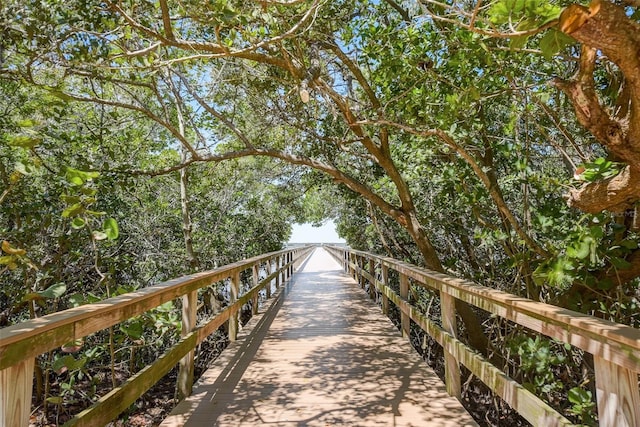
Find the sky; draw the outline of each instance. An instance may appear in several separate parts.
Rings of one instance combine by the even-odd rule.
[[[294,224],[292,230],[292,235],[288,243],[345,243],[345,240],[339,237],[335,229],[336,227],[334,221],[328,221],[320,227],[314,227],[310,224]]]

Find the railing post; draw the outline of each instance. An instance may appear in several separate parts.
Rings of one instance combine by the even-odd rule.
[[[607,360],[594,355],[595,379],[599,426],[604,427],[629,427],[640,426],[640,392],[638,386],[638,373],[625,368]]]
[[[349,251],[348,258],[348,263],[349,275],[353,278],[355,279],[355,268],[352,266],[354,258],[354,254],[350,252]]]
[[[288,268],[288,275],[289,279],[293,274],[294,270],[293,258],[294,260],[293,253],[294,252],[290,252],[289,254],[288,252],[289,264],[290,264]]]
[[[0,426],[7,427],[17,427],[28,426],[31,412],[31,406],[35,359],[31,358],[23,361],[15,365],[0,371]]]
[[[345,273],[348,273],[349,260],[349,256],[347,250],[343,251],[343,268]]]
[[[271,275],[272,271],[272,259],[269,259],[266,264],[266,272],[268,278]],[[270,278],[265,288],[266,290],[266,299],[269,299],[271,296],[271,287],[272,283]],[[277,275],[276,278],[276,283],[278,286],[279,275]],[[278,257],[276,257],[276,271],[277,269]]]
[[[283,275],[283,281],[287,281],[289,277],[289,268],[288,264],[289,260],[289,254],[287,253],[286,252],[283,256],[283,268],[284,266]]]
[[[405,301],[409,302],[409,282],[408,277],[404,274],[400,272],[400,295]],[[410,319],[408,314],[401,310],[401,325],[402,333],[403,337],[410,338]]]
[[[229,341],[236,341],[239,328],[239,311],[237,311],[231,315],[229,319]],[[231,278],[230,295],[230,304],[232,304],[237,300],[239,296],[240,280],[240,275],[238,271],[236,271]]]
[[[259,269],[260,263],[255,263],[252,268],[252,287],[256,287],[259,283]],[[252,301],[252,314],[254,315],[258,314],[259,296],[259,292],[255,292]]]
[[[370,299],[374,299],[375,295],[376,270],[375,266],[375,262],[373,259],[369,259],[369,272],[372,278],[370,282],[369,291],[369,293]]]
[[[384,315],[388,315],[389,311],[389,301],[384,289],[382,289],[382,312]],[[381,276],[382,274],[381,280],[384,286],[388,286],[388,266],[382,263],[381,268]]]
[[[445,381],[448,394],[459,399],[461,398],[461,394],[460,371],[459,364],[455,357],[444,347],[445,369]],[[455,298],[441,290],[440,295],[441,303],[442,321],[443,329],[454,337],[457,336],[456,314],[455,305]]]
[[[193,383],[194,371],[194,361],[195,349],[191,349],[179,362],[178,382],[178,399],[181,400],[191,395]],[[181,336],[184,337],[193,331],[196,325],[197,303],[197,291],[193,291],[182,296],[182,321]]]
[[[281,265],[282,271],[282,282],[284,283],[287,281],[288,277],[288,269],[287,265],[288,259],[288,254],[283,254],[281,259],[282,263]]]

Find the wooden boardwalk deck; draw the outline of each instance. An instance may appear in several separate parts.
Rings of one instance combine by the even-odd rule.
[[[423,426],[446,427],[477,426],[456,399],[448,396],[441,381],[426,365],[392,324],[358,286],[323,249],[317,249],[273,301],[271,310],[262,309],[241,332],[237,341],[231,344],[216,362],[214,367],[205,373],[194,389],[193,395],[178,405],[161,426]]]

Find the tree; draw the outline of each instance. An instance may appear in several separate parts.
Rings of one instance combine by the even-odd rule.
[[[7,78],[21,78],[69,102],[86,102],[131,111],[140,120],[148,120],[179,142],[187,156],[164,168],[121,168],[131,173],[155,175],[179,170],[198,162],[215,162],[246,156],[264,156],[316,169],[367,200],[372,219],[380,213],[392,219],[413,240],[427,266],[443,272],[444,264],[469,276],[488,277],[504,286],[506,276],[523,284],[529,297],[561,301],[578,286],[585,299],[571,302],[589,311],[594,300],[610,295],[636,277],[637,244],[634,230],[608,214],[580,219],[578,212],[563,208],[560,196],[576,169],[586,168],[584,189],[569,191],[574,205],[631,174],[632,166],[617,165],[632,158],[624,149],[611,161],[591,161],[611,146],[578,128],[576,123],[602,116],[603,107],[573,118],[557,92],[545,85],[556,74],[556,86],[571,94],[568,100],[594,99],[592,56],[583,49],[578,76],[571,81],[573,43],[564,33],[587,42],[577,23],[604,29],[609,19],[620,19],[625,33],[621,46],[597,46],[615,62],[621,60],[622,45],[634,47],[637,16],[634,3],[627,10],[609,3],[589,9],[570,7],[560,16],[561,7],[542,1],[520,3],[503,0],[484,8],[481,3],[448,5],[429,0],[406,10],[394,2],[267,2],[250,6],[233,2],[219,2],[204,8],[196,4],[163,2],[136,7],[128,3],[74,4],[64,9],[54,4],[4,6],[6,10],[19,10],[22,20],[4,23],[5,44],[3,75]],[[633,94],[633,65],[625,62],[609,74],[594,75],[607,81],[625,75],[622,93],[605,95],[605,102],[618,105],[620,138],[634,142],[634,120],[625,128],[623,117],[635,118],[636,102],[624,94]],[[178,117],[168,111],[167,97],[172,89],[192,134],[181,132]],[[469,235],[493,240],[483,248],[474,248]],[[434,201],[440,199],[457,204],[448,211]],[[614,212],[631,205],[615,203],[608,208]],[[526,43],[539,43],[541,51],[529,48]],[[465,265],[453,262],[462,252]],[[458,244],[463,252],[447,249]]]

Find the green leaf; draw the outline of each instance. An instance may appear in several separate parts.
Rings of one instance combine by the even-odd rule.
[[[47,402],[56,405],[61,405],[63,402],[63,398],[59,396],[51,396],[46,399]]]
[[[638,244],[636,241],[630,240],[624,240],[619,244],[623,247],[630,250],[633,250],[638,248]]]
[[[590,402],[592,397],[591,392],[581,389],[583,388],[575,387],[568,391],[567,397],[570,402],[574,404],[581,404],[586,402]]]
[[[552,28],[544,35],[540,41],[540,48],[542,51],[544,57],[548,60],[553,59],[551,58],[565,47],[573,43],[574,40],[562,32]]]
[[[587,239],[576,243],[572,245],[567,248],[567,256],[571,258],[583,259],[589,256],[590,252],[590,243]]]
[[[103,230],[109,240],[115,240],[118,238],[119,234],[119,228],[117,223],[115,219],[113,218],[109,218],[104,221],[103,228]]]
[[[16,135],[8,137],[8,144],[12,146],[20,147],[25,148],[33,148],[38,145],[42,142],[42,137],[36,135],[32,135],[22,134],[20,135]]]
[[[529,38],[529,36],[515,36],[510,39],[509,47],[512,49],[519,49],[524,48]]]
[[[71,224],[72,228],[76,229],[80,229],[84,227],[86,224],[85,220],[79,217],[75,217],[77,218],[74,218]]]
[[[8,255],[4,256],[0,256],[0,265],[7,265],[11,263],[15,262],[16,257],[13,255]]]
[[[26,119],[22,120],[19,120],[17,123],[18,126],[24,128],[28,128],[36,126],[37,124],[34,120],[30,119]]]
[[[52,364],[52,368],[59,374],[69,370],[71,371],[81,369],[86,363],[87,359],[83,358],[76,360],[72,355],[67,355],[55,360]]]
[[[66,285],[61,282],[53,285],[49,287],[45,290],[38,293],[41,297],[52,299],[57,298],[63,295],[66,291]]]
[[[143,326],[139,321],[135,321],[127,325],[121,325],[120,330],[126,334],[129,337],[133,339],[140,339],[143,333]]]
[[[613,266],[617,269],[622,270],[627,269],[631,267],[631,263],[630,263],[624,259],[617,257],[611,257],[610,261]]]
[[[83,205],[80,203],[76,203],[66,208],[62,213],[62,217],[68,218],[69,217],[74,217],[80,214],[84,209]]]
[[[87,181],[89,181],[96,178],[100,176],[100,172],[89,172],[83,171],[69,167],[65,167],[65,179],[71,184],[75,186],[79,186],[83,185]]]

